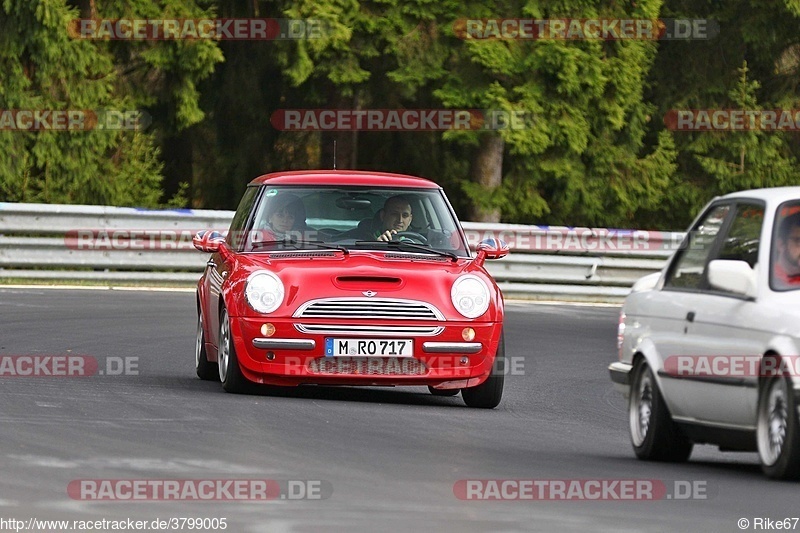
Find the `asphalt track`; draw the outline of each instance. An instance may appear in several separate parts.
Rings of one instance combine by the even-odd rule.
[[[506,354],[515,361],[501,406],[492,411],[468,409],[459,398],[433,397],[423,388],[305,388],[240,395],[224,394],[219,385],[194,378],[193,359],[195,317],[193,293],[165,292],[0,288],[0,355],[83,355],[93,357],[105,372],[88,377],[0,377],[0,519],[109,520],[113,519],[226,518],[227,531],[457,531],[617,531],[741,531],[737,520],[747,518],[752,531],[758,519],[798,517],[798,484],[773,482],[762,477],[755,454],[722,453],[710,446],[697,447],[688,464],[670,465],[636,461],[629,445],[624,400],[611,387],[606,368],[615,357],[617,308],[507,303]],[[94,501],[69,496],[70,481],[87,480],[255,479],[321,481],[325,499],[251,501]],[[618,501],[479,501],[457,499],[453,488],[461,479],[594,480],[653,480],[671,491],[673,499]],[[683,488],[692,483],[699,488],[695,499],[676,499],[675,482]],[[133,365],[127,375],[114,375],[121,360]]]

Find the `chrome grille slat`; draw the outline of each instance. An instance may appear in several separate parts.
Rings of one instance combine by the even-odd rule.
[[[420,305],[414,305],[408,304],[404,305],[400,305],[392,303],[378,302],[370,302],[368,301],[364,303],[358,302],[349,302],[345,301],[345,302],[333,304],[334,303],[323,302],[314,304],[314,307],[324,309],[333,309],[335,310],[343,308],[343,306],[351,306],[357,308],[395,309],[400,310],[412,309],[415,310],[428,311],[430,308]]]
[[[418,313],[404,313],[397,311],[378,313],[372,313],[366,314],[362,311],[352,310],[354,311],[337,311],[335,317],[350,318],[397,318],[406,319],[410,318],[423,319],[429,319],[431,318],[428,314]],[[302,317],[333,318],[329,312],[306,312]]]
[[[383,298],[331,298],[327,299],[313,300],[301,305],[293,316],[297,318],[350,318],[408,320],[427,320],[444,321],[444,315],[437,309],[428,303],[411,300]]]
[[[422,336],[437,336],[443,332],[444,328],[440,326],[412,326],[392,325],[390,329],[383,325],[372,326],[366,325],[311,324],[305,324],[299,323],[294,326],[300,333],[335,335],[349,335],[360,336],[365,335],[385,337],[399,337],[411,335]]]

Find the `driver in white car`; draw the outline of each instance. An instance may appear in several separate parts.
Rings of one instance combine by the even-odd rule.
[[[777,243],[778,255],[774,268],[775,279],[780,283],[787,286],[795,286],[800,284],[800,211],[787,216],[781,221]]]

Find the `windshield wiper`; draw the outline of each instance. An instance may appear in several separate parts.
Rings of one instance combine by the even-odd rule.
[[[437,250],[420,244],[407,242],[408,241],[356,241],[355,245],[368,245],[379,248],[385,246],[399,249],[403,251],[414,251],[426,253],[450,258],[454,262],[458,261],[458,257],[455,253]]]
[[[349,249],[343,246],[332,244],[328,244],[321,241],[316,241],[302,240],[291,238],[287,238],[282,240],[276,240],[260,241],[252,243],[252,249],[255,250],[264,247],[275,245],[293,246],[297,249],[303,246],[311,246],[322,249],[338,250],[343,252],[345,255],[349,254]]]

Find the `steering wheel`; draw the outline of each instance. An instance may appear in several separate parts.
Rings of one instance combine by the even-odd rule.
[[[415,242],[418,244],[429,245],[428,241],[426,237],[416,232],[410,231],[401,231],[394,234],[392,240],[397,240],[400,238],[404,238],[410,241]]]

